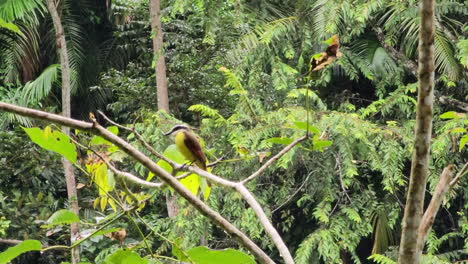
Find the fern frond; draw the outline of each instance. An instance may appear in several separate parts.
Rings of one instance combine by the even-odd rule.
[[[375,263],[380,264],[397,264],[397,262],[383,255],[378,254],[374,254],[367,258],[370,260],[373,260]]]

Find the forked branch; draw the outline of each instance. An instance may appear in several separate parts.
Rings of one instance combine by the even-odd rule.
[[[174,189],[180,195],[185,199],[204,215],[208,217],[219,226],[225,230],[229,234],[236,239],[258,259],[262,263],[275,263],[272,259],[240,230],[194,195],[187,189],[174,177],[159,166],[141,152],[119,137],[115,135],[100,125],[96,122],[92,123],[80,121],[41,111],[17,106],[0,102],[0,109],[6,111],[30,117],[44,120],[61,125],[82,130],[87,131],[100,136],[111,142],[147,168]]]

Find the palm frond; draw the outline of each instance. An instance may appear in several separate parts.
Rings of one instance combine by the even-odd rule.
[[[60,69],[60,64],[53,64],[49,66],[33,81],[26,83],[23,89],[23,98],[28,102],[34,104],[39,102],[43,99],[49,95],[53,85],[57,80],[58,73]]]
[[[452,44],[448,39],[443,32],[437,30],[435,36],[434,42],[435,62],[436,67],[438,71],[443,74],[448,76],[451,80],[456,81],[461,78],[461,67],[455,57],[455,52],[454,48]]]
[[[15,21],[13,20],[23,19],[27,16],[33,17],[37,20],[37,15],[34,11],[44,12],[45,7],[41,0],[3,0],[0,6],[0,18],[8,22]]]

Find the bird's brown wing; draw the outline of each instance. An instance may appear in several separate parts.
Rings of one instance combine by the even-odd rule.
[[[198,138],[193,134],[189,132],[183,132],[185,137],[184,138],[184,142],[187,147],[193,154],[196,158],[195,164],[199,167],[204,170],[206,170],[206,157],[199,142]]]

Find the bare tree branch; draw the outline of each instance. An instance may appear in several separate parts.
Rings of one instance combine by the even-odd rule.
[[[239,182],[242,184],[246,184],[260,175],[270,166],[295,146],[308,138],[307,134],[304,136],[299,138],[295,140],[284,148],[278,153],[266,162],[254,173],[247,178]]]
[[[130,128],[119,124],[115,122],[106,116],[102,111],[98,111],[99,114],[107,121],[113,125],[114,125],[125,130],[130,132],[134,134],[138,141],[149,151],[154,155],[159,158],[164,160],[168,163],[168,159],[161,154],[149,145],[144,139],[134,128]]]
[[[274,263],[274,261],[261,249],[243,233],[217,212],[212,209],[182,185],[177,179],[160,167],[149,158],[125,141],[98,124],[97,122],[91,123],[76,120],[53,114],[0,102],[0,109],[33,118],[37,118],[73,128],[85,130],[98,135],[113,143],[122,150],[139,162],[164,181],[198,210],[203,214],[208,217],[233,237],[235,238],[256,257],[262,263]]]
[[[239,192],[244,199],[251,207],[257,216],[261,224],[264,226],[265,230],[275,244],[281,255],[287,264],[292,264],[294,261],[287,247],[279,234],[269,220],[259,203],[244,185],[243,181],[239,182],[230,181],[194,166],[185,166],[177,163],[161,155],[161,158],[167,162],[176,170],[184,169],[206,178],[212,182],[223,186],[232,188]],[[74,120],[64,120],[59,118],[55,115],[31,109],[24,108],[0,102],[0,109],[4,109],[8,111],[31,117],[43,119],[60,124],[67,124],[72,127],[84,130],[88,130],[94,133],[102,136],[112,142],[114,142],[108,138],[103,134],[106,130],[96,123],[96,127],[88,127],[90,123]],[[301,142],[305,140],[308,136],[303,136],[287,146],[263,165],[258,171],[251,175],[252,179],[258,176],[288,151]],[[124,172],[120,175],[131,181],[148,188],[160,188],[159,183],[148,182],[133,175]],[[139,134],[135,133],[136,137],[140,136],[139,140],[151,153],[156,152]],[[122,126],[112,121],[108,117],[103,117],[108,121],[117,126],[128,131],[137,132],[130,128]],[[92,131],[98,127],[102,129],[98,131]],[[128,153],[123,147],[121,149]],[[115,136],[106,135],[110,137],[117,137]],[[129,155],[135,158],[132,154]],[[153,172],[150,167],[147,167]],[[172,179],[176,178],[171,176]],[[116,145],[120,147],[117,143]]]
[[[450,183],[450,187],[452,188],[464,174],[468,172],[468,162],[467,162],[452,181]]]
[[[450,188],[450,182],[455,169],[454,165],[450,165],[445,168],[440,176],[440,178],[432,197],[431,201],[428,206],[422,218],[418,233],[418,241],[417,243],[419,252],[423,250],[424,244],[427,237],[428,232],[432,226],[445,194],[447,193]]]
[[[0,239],[0,244],[6,244],[15,245],[20,243],[24,241],[20,240],[12,239]]]
[[[438,100],[440,103],[452,105],[466,112],[468,112],[468,103],[460,101],[456,99],[451,98],[447,96],[437,96]]]

